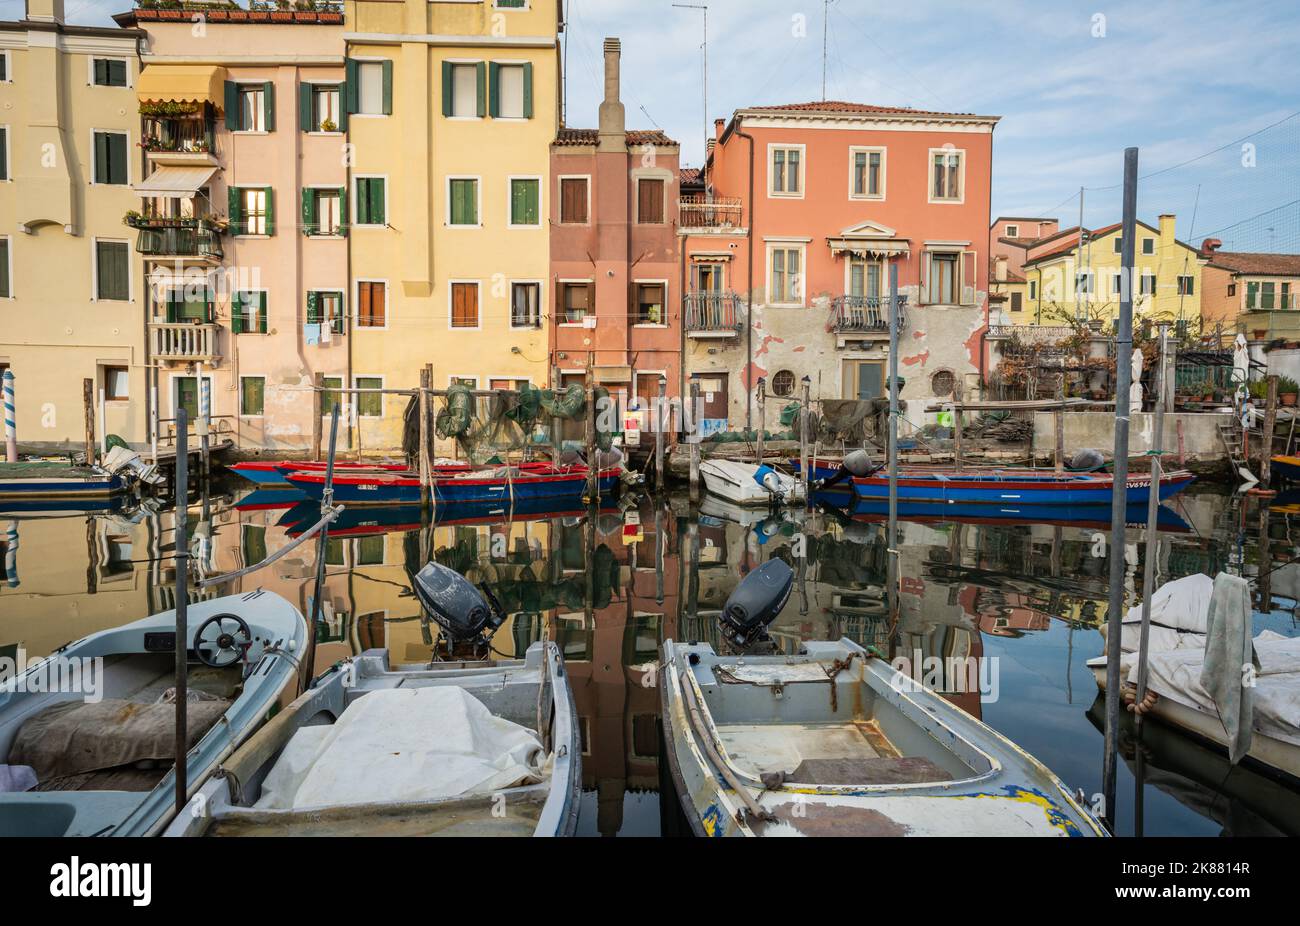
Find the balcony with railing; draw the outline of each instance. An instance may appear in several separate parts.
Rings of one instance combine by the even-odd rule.
[[[221,239],[223,228],[218,222],[204,218],[160,218],[132,214],[127,215],[125,224],[138,230],[136,251],[148,260],[184,260],[213,265],[220,263],[223,258]]]
[[[705,231],[717,231],[738,230],[742,228],[743,216],[742,200],[738,197],[707,197],[702,194],[685,194],[680,197],[679,206],[679,225],[685,229],[697,229]]]
[[[687,293],[684,303],[683,320],[686,336],[697,338],[728,338],[738,336],[744,324],[744,302],[735,292],[706,292],[696,291]]]
[[[186,322],[170,323],[151,323],[149,327],[151,356],[155,360],[178,362],[191,362],[196,361],[213,362],[220,358],[218,339],[219,326],[211,323]]]
[[[829,327],[832,332],[842,337],[879,338],[889,336],[889,301],[887,297],[843,295],[834,298],[831,303]],[[899,332],[906,328],[906,296],[899,296],[898,308]]]
[[[143,101],[140,106],[143,123],[141,146],[150,162],[160,166],[218,166],[218,161],[215,155],[215,108],[211,102],[173,101]]]

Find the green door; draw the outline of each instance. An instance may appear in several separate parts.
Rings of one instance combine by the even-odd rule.
[[[179,409],[185,409],[191,426],[196,421],[199,412],[198,377],[188,376],[182,376],[175,379],[175,387],[174,408]]]

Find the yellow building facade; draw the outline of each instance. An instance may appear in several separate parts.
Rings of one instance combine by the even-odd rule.
[[[131,186],[140,174],[139,123],[133,86],[139,75],[140,31],[66,24],[63,0],[28,0],[26,19],[0,27],[0,293],[0,372],[7,366],[15,376],[18,439],[22,452],[48,452],[82,447],[85,433],[83,382],[91,379],[96,405],[104,395],[102,418],[96,411],[96,435],[115,434],[138,446],[145,441],[147,404],[143,277],[135,253],[136,232],[122,224],[125,213],[139,204]]]
[[[419,386],[422,368],[432,365],[434,389],[459,381],[479,389],[512,388],[521,381],[544,386],[549,378],[547,353],[549,232],[546,222],[550,147],[559,126],[558,0],[447,2],[423,0],[348,0],[345,6],[349,89],[350,207],[353,211],[349,248],[353,324],[353,389],[411,389]],[[406,397],[371,393],[357,395],[358,435],[362,450],[400,448]]]
[[[1088,231],[1081,247],[1077,232],[1038,251],[1031,251],[1022,268],[1025,279],[1025,311],[1012,317],[1013,324],[1060,325],[1079,317],[1109,322],[1117,318],[1121,294],[1121,230],[1118,224]],[[1161,215],[1157,227],[1138,221],[1134,255],[1133,305],[1135,318],[1157,321],[1199,321],[1201,313],[1201,271],[1206,261],[1196,249],[1177,239],[1175,215]]]

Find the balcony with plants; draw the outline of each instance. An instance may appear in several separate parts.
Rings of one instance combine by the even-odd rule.
[[[209,102],[164,100],[141,102],[139,108],[143,123],[140,146],[145,152],[148,160],[158,165],[183,166],[218,165],[215,149],[215,107]]]
[[[166,260],[187,260],[214,265],[220,263],[223,258],[221,236],[228,230],[224,218],[211,216],[167,216],[141,213],[133,210],[126,213],[123,220],[124,224],[138,231],[136,251],[147,259]]]
[[[188,21],[192,14],[200,12],[209,23],[292,23],[312,25],[341,25],[344,20],[343,2],[337,0],[252,0],[246,8],[235,3],[205,2],[198,0],[141,0],[131,14],[137,22]]]

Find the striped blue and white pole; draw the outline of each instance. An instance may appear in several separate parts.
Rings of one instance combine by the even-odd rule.
[[[18,576],[17,558],[19,543],[18,526],[16,521],[10,521],[6,534],[5,570],[8,584],[10,588],[18,588],[20,583]]]
[[[210,381],[207,377],[200,375],[199,380],[199,412],[198,433],[202,436],[207,437],[210,420],[210,404],[211,400]]]
[[[4,419],[6,435],[6,458],[8,462],[17,462],[16,407],[14,393],[14,375],[11,369],[5,369],[3,376],[3,397]]]

